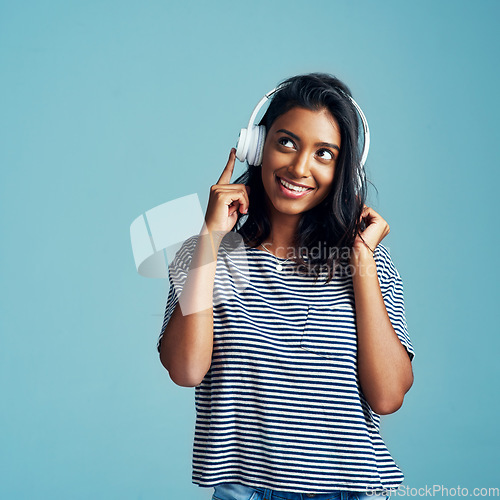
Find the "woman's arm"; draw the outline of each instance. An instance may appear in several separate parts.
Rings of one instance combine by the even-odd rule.
[[[405,395],[413,383],[412,365],[408,353],[394,330],[385,305],[380,287],[374,255],[374,250],[390,230],[388,223],[373,209],[365,205],[361,218],[366,225],[366,229],[356,236],[350,261],[352,268],[356,313],[358,348],[358,374],[361,387],[365,397],[373,410],[379,414],[388,414],[397,411],[401,406]]]
[[[388,414],[397,411],[402,405],[405,393],[409,390],[413,382],[413,375],[411,362],[407,351],[401,342],[394,329],[387,312],[380,287],[375,260],[371,251],[363,245],[354,251],[351,261],[353,272],[353,282],[357,323],[358,347],[358,373],[361,387],[366,399],[374,411],[379,414]]]
[[[198,238],[197,243],[186,279],[179,297],[179,301],[171,315],[165,328],[160,347],[160,359],[163,365],[169,372],[171,378],[177,385],[191,387],[199,385],[211,366],[213,347],[213,292],[217,263],[218,251],[224,235],[231,231],[238,219],[238,211],[245,214],[249,207],[248,188],[241,184],[229,184],[234,169],[236,150],[232,148],[228,161],[218,181],[211,188],[204,225]]]
[[[204,225],[204,231],[199,235],[186,280],[179,296],[179,300],[165,328],[160,346],[160,361],[168,371],[173,382],[181,386],[192,387],[200,384],[210,367],[213,347],[213,290],[217,261],[218,241],[212,241],[211,235]]]

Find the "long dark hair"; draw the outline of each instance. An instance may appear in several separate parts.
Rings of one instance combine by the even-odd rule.
[[[291,77],[281,83],[260,123],[269,131],[274,121],[292,108],[299,107],[311,110],[327,109],[339,124],[341,133],[341,146],[335,169],[333,184],[328,196],[318,205],[302,214],[295,237],[294,246],[302,250],[293,256],[292,262],[296,263],[296,271],[315,276],[317,280],[322,269],[328,269],[327,283],[331,280],[337,271],[342,273],[349,272],[348,265],[355,238],[360,231],[360,220],[367,193],[365,173],[360,164],[360,129],[357,111],[347,95],[351,95],[349,88],[338,79],[331,75],[320,73],[313,73]],[[250,209],[248,215],[240,215],[233,230],[240,234],[247,245],[257,248],[270,234],[271,225],[267,211],[266,196],[261,175],[261,167],[248,165],[247,169],[235,182],[250,186]],[[302,254],[305,249],[306,259]]]

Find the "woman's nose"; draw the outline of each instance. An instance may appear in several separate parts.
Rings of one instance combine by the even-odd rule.
[[[297,178],[302,177],[308,177],[310,173],[309,159],[308,155],[304,152],[295,155],[292,162],[288,168],[288,170],[293,176]]]

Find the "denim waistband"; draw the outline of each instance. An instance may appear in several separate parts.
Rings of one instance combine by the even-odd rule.
[[[299,493],[275,490],[273,490],[261,487],[253,487],[253,489],[262,494],[264,499],[275,500],[311,500],[309,499],[318,500],[349,500],[349,496],[348,492],[338,490],[320,493]]]
[[[358,492],[342,490],[335,490],[327,492],[318,493],[314,492],[306,493],[302,493],[273,490],[268,488],[255,486],[250,487],[237,483],[232,483],[226,482],[216,486],[214,498],[222,500],[250,498],[256,491],[263,500],[359,500],[386,500],[388,495],[381,496],[371,492]]]

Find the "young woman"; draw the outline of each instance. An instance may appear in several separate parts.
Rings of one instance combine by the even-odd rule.
[[[212,186],[202,232],[183,243],[170,267],[170,288],[163,326],[157,346],[161,361],[176,384],[195,388],[196,424],[193,451],[193,483],[214,489],[213,500],[314,499],[319,500],[385,496],[405,478],[389,453],[379,433],[380,415],[397,411],[412,383],[413,348],[407,331],[401,278],[381,240],[390,232],[387,222],[366,203],[366,182],[361,161],[358,112],[346,84],[327,74],[311,74],[292,77],[280,85],[260,123],[266,132],[261,158],[254,158],[244,174],[231,185],[236,152],[233,148],[217,183]]]

